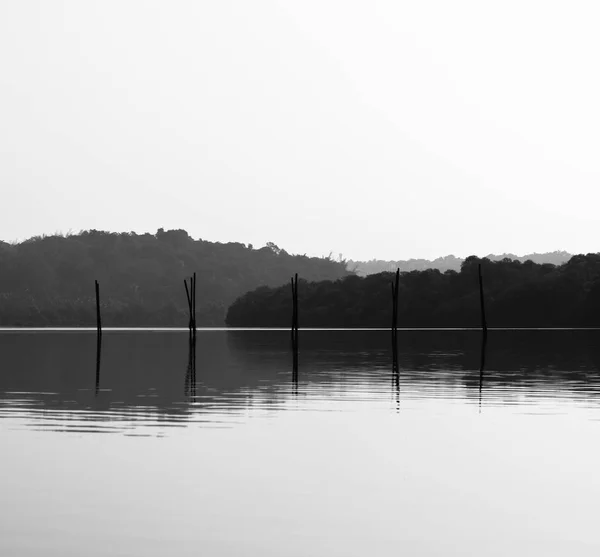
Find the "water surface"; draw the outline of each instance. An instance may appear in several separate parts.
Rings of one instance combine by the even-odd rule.
[[[483,354],[480,332],[472,331],[400,331],[396,366],[388,331],[301,331],[299,369],[293,373],[289,331],[199,331],[195,351],[182,331],[105,332],[99,353],[94,332],[0,332],[0,485],[5,503],[0,512],[0,556],[93,556],[232,555],[314,556],[327,555],[596,555],[600,546],[595,524],[600,492],[597,470],[600,464],[600,331],[491,331]]]

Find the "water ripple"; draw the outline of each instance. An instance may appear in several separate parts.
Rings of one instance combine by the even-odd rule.
[[[215,331],[199,334],[196,347],[188,345],[186,335],[155,332],[115,332],[103,341],[101,360],[97,354],[94,334],[0,333],[0,351],[3,355],[3,369],[0,379],[0,419],[35,429],[78,433],[165,434],[169,429],[187,427],[227,427],[245,422],[252,416],[275,416],[280,412],[411,412],[428,409],[434,404],[437,412],[452,408],[485,413],[493,409],[526,414],[560,414],[575,408],[587,411],[595,421],[600,399],[600,331],[495,331],[486,345],[481,345],[479,334],[473,331],[416,331],[400,333],[396,366],[386,331],[303,331],[297,376],[291,371],[292,360],[287,331]]]

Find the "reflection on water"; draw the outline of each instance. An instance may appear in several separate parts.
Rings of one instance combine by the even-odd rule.
[[[185,392],[188,399],[194,401],[197,394],[196,387],[196,335],[190,335],[188,339],[188,363],[186,372],[185,387]]]
[[[485,366],[485,362],[487,351],[487,331],[482,332],[481,345],[480,355],[481,353],[480,365],[479,392],[479,412],[481,412],[481,407],[483,386],[484,372]]]
[[[5,503],[0,511],[0,555],[20,557],[192,556],[330,557],[472,555],[598,555],[600,546],[596,522],[600,492],[597,470],[600,465],[600,331],[490,331],[486,342],[479,331],[399,331],[395,344],[387,331],[302,331],[296,361],[287,331],[199,331],[195,342],[184,332],[105,332],[98,343],[94,332],[0,332],[0,489]]]
[[[390,344],[388,331],[348,331],[303,331],[298,361],[294,358],[287,331],[201,331],[195,342],[183,333],[107,332],[102,339],[85,332],[0,333],[2,372],[0,376],[0,417],[16,417],[37,428],[91,431],[127,431],[147,425],[182,426],[192,423],[221,426],[247,419],[251,414],[289,410],[335,411],[418,411],[428,399],[464,404],[475,402],[484,413],[486,406],[511,405],[518,411],[562,412],[565,400],[596,409],[600,380],[600,331],[493,331],[486,340],[478,331],[400,331]]]
[[[96,354],[96,372],[95,393],[97,396],[100,386],[100,373],[101,365],[102,343],[102,335],[98,333],[97,337]]]

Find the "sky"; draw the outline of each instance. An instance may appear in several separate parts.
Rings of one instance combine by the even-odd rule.
[[[592,1],[366,0],[188,0],[1,0],[0,11],[0,240],[13,241],[37,235],[91,229],[144,232],[181,227],[196,239],[262,245],[270,241],[292,253],[333,254],[353,259],[395,259],[512,252],[518,254],[559,250],[581,253],[600,251],[600,73],[598,69],[600,3]]]

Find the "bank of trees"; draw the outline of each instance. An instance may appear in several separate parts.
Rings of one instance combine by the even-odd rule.
[[[17,244],[0,243],[0,326],[95,326],[94,279],[100,282],[104,326],[187,326],[187,303],[182,280],[197,271],[198,309],[198,326],[223,326],[227,307],[239,296],[262,285],[276,286],[288,281],[290,276],[296,272],[312,281],[340,278],[348,274],[345,263],[327,258],[313,258],[289,254],[272,243],[258,249],[239,243],[217,243],[192,239],[185,230],[158,230],[155,234],[111,233],[92,230],[73,235],[36,237]]]
[[[487,318],[490,327],[577,327],[600,326],[600,254],[575,255],[564,265],[543,264],[516,261],[507,258],[499,261],[469,257],[462,264],[459,272],[453,271],[426,270],[401,273],[399,301],[399,327],[465,327],[480,326],[480,316],[477,268],[481,262],[484,278]],[[392,273],[380,273],[365,277],[349,276],[340,279],[315,282],[305,280],[300,282],[299,289],[300,327],[389,327],[391,322],[391,287]],[[229,309],[226,320],[229,326],[289,326],[291,317],[291,288],[287,285],[279,288],[261,287],[238,298]]]
[[[423,259],[395,260],[378,260],[374,259],[367,261],[360,261],[348,260],[348,268],[355,272],[359,276],[364,276],[377,273],[395,271],[398,267],[401,272],[422,271],[429,269],[437,269],[443,272],[448,270],[459,271],[464,260],[453,255],[449,255],[431,260]],[[539,264],[550,263],[557,265],[561,265],[567,262],[573,256],[565,251],[553,251],[555,252],[537,253],[533,253],[522,256],[511,254],[494,255],[492,254],[486,256],[488,260],[496,261],[500,261],[504,259],[509,259],[522,262],[523,263],[529,260]]]

